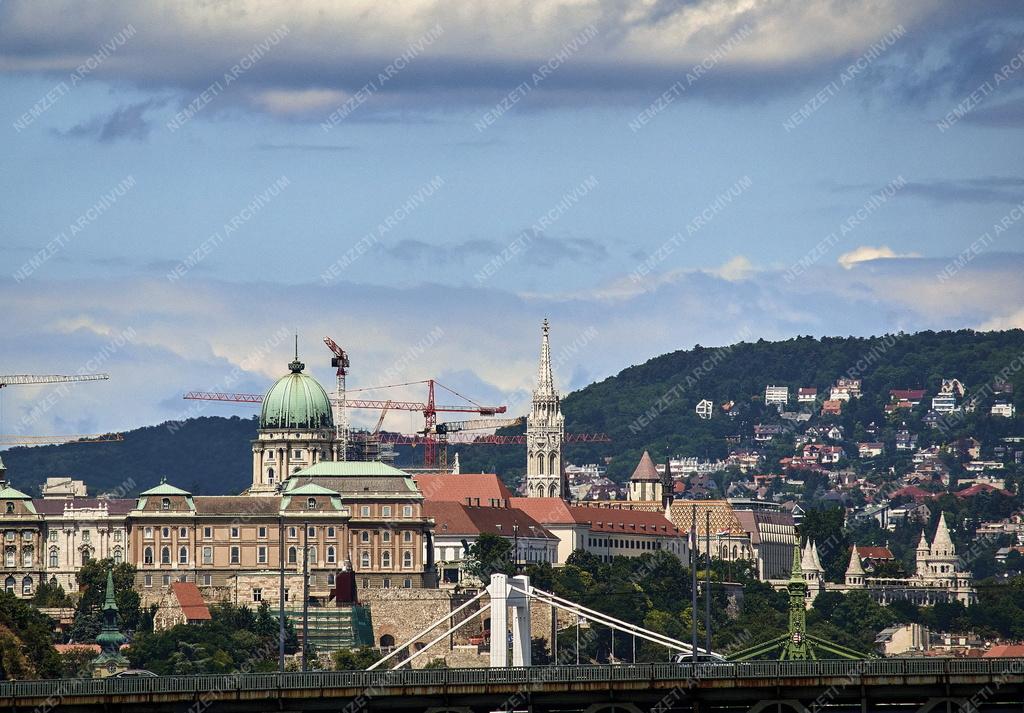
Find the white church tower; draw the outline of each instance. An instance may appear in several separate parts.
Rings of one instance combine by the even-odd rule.
[[[549,324],[546,318],[543,323],[541,353],[537,388],[533,391],[532,411],[527,418],[527,466],[526,477],[528,497],[567,497],[567,489],[564,473],[561,450],[564,434],[564,418],[560,410],[560,397],[554,387],[549,346]]]

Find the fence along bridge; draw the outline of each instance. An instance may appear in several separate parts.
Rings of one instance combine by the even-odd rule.
[[[1019,713],[1024,709],[1024,659],[877,659],[861,661],[810,661],[531,667],[215,675],[0,682],[0,707],[13,713],[64,711],[96,713],[264,713],[268,711],[332,711],[343,713],[486,713],[493,711],[530,711],[537,713],[881,713]]]

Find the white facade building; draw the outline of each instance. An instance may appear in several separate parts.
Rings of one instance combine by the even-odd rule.
[[[765,404],[780,404],[784,405],[788,403],[789,397],[789,390],[788,386],[767,385],[765,391]]]

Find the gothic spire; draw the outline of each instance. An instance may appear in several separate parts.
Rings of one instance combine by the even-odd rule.
[[[850,577],[851,575],[864,577],[865,573],[862,565],[859,551],[856,545],[854,543],[851,553],[850,561],[845,576]]]
[[[536,393],[539,395],[554,395],[554,385],[552,372],[549,339],[549,322],[545,317],[542,328],[542,335],[541,354],[539,366],[538,383]]]

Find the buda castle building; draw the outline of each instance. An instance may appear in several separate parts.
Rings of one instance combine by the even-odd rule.
[[[328,598],[338,570],[353,570],[358,588],[417,588],[434,586],[430,519],[423,513],[423,496],[409,474],[384,463],[341,460],[329,396],[295,356],[286,373],[270,388],[263,400],[257,438],[253,441],[252,486],[238,496],[202,496],[165,481],[133,498],[85,498],[82,490],[44,493],[44,498],[33,498],[11,486],[0,461],[0,500],[4,553],[1,577],[5,590],[30,598],[43,581],[60,585],[67,591],[77,590],[76,571],[90,559],[111,558],[115,563],[128,562],[136,567],[136,585],[145,605],[156,602],[171,582],[191,582],[198,586],[208,600],[227,600],[239,603],[278,602],[281,569],[286,574],[285,599],[300,601],[305,567],[311,598]]]

